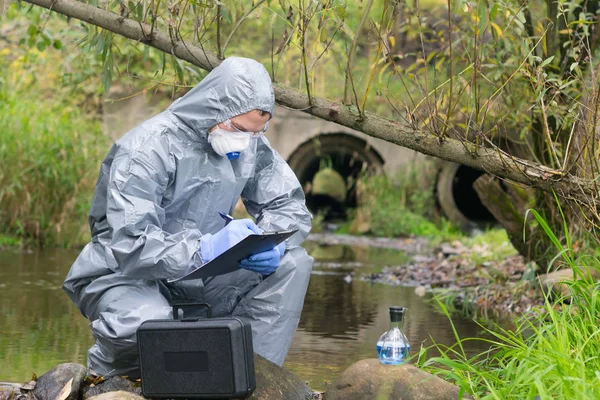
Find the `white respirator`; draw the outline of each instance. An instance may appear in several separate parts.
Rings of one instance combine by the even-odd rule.
[[[240,154],[249,147],[251,138],[250,134],[243,132],[232,132],[219,128],[217,128],[208,135],[208,140],[215,152],[222,156],[227,156],[229,160],[239,158]]]

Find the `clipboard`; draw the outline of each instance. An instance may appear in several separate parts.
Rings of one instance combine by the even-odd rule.
[[[183,276],[179,278],[166,280],[169,283],[188,280],[206,278],[229,273],[239,269],[238,263],[254,254],[271,250],[298,231],[298,229],[274,232],[267,232],[263,234],[256,234],[250,235],[217,257],[210,261],[187,273]]]

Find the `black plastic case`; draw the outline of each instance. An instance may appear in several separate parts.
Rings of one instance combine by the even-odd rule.
[[[197,398],[201,399],[232,398],[244,398],[250,396],[256,387],[251,326],[236,317],[208,319],[190,318],[167,320],[150,320],[142,323],[137,332],[142,382],[142,391],[145,397],[162,398]],[[178,309],[197,305],[174,305],[173,316],[178,317]]]

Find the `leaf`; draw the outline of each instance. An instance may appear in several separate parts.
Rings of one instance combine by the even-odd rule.
[[[56,49],[61,49],[62,47],[62,42],[60,40],[56,39],[53,42],[53,47]]]
[[[388,40],[392,49],[393,48],[395,47],[395,37],[390,35],[389,37],[388,35]]]
[[[171,59],[172,65],[176,72],[178,77],[178,82],[182,84],[184,83],[184,72],[181,64],[180,63],[179,59],[171,55]]]
[[[275,55],[279,54],[282,51],[286,44],[288,39],[289,35],[287,28],[286,28],[284,32],[284,34],[282,40],[275,53]]]
[[[489,22],[496,33],[498,37],[502,36],[503,32],[502,30],[497,23],[493,22]]]
[[[579,63],[577,62],[575,62],[570,65],[570,69],[569,69],[571,73],[575,68],[577,68]]]
[[[551,63],[552,61],[555,57],[556,56],[551,56],[544,60],[540,66],[541,67],[543,67]]]
[[[27,30],[28,35],[31,36],[35,36],[38,32],[38,27],[35,25],[30,25]]]
[[[69,396],[71,394],[73,379],[72,377],[63,388],[59,394],[57,398],[57,400],[66,400]]]
[[[494,20],[496,17],[498,10],[498,4],[494,4],[491,9],[490,12],[490,17],[489,15],[490,20]]]
[[[41,52],[43,52],[44,51],[46,47],[46,43],[43,41],[38,41],[36,44],[37,49]]]
[[[160,52],[161,54],[161,63],[162,65],[161,76],[164,76],[164,74],[166,66],[166,53],[164,52]]]
[[[320,32],[319,39],[322,43],[327,43],[327,40],[328,38],[326,29],[322,28]]]
[[[440,72],[442,72],[443,68],[445,65],[446,60],[445,57],[440,57],[438,61],[437,61],[435,65],[435,69]]]

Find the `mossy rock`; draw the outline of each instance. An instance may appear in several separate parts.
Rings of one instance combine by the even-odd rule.
[[[347,187],[343,177],[336,171],[330,168],[319,170],[314,177],[312,183],[312,195],[326,195],[340,203],[344,203],[346,199]]]
[[[324,400],[377,400],[381,399],[392,400],[424,400],[428,399],[445,400],[453,400],[458,398],[459,388],[410,364],[406,364],[398,366],[381,364],[378,359],[366,359],[356,362],[344,371],[342,375],[331,384],[327,389],[324,396]]]

